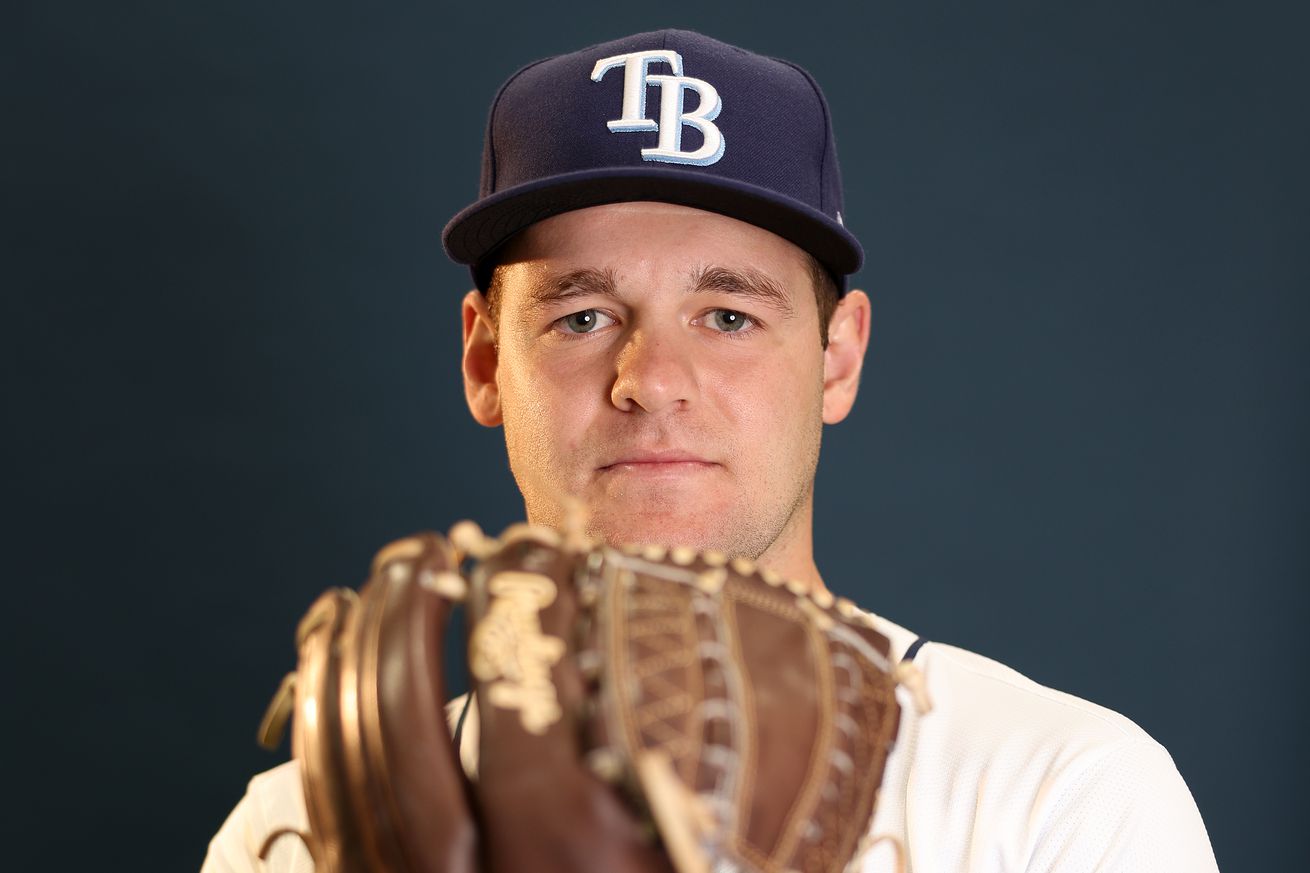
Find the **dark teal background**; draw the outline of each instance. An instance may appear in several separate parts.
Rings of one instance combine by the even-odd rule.
[[[1307,255],[1307,16],[1301,3],[1105,3],[642,4],[503,4],[17,3],[0,12],[0,112],[5,380],[10,628],[4,636],[8,678],[9,869],[192,870],[251,775],[286,758],[257,750],[253,733],[267,698],[294,662],[293,625],[321,588],[359,583],[374,548],[403,533],[471,517],[496,530],[522,513],[498,432],[480,430],[464,411],[458,372],[458,301],[469,280],[439,249],[442,224],[475,196],[483,121],[496,86],[523,62],[639,30],[678,25],[803,64],[822,82],[832,106],[846,186],[847,223],[863,240],[869,260],[854,282],[873,297],[873,336],[860,400],[850,421],[827,431],[817,490],[817,555],[830,587],[920,633],[992,656],[1038,680],[1126,713],[1167,746],[1194,792],[1224,871],[1303,868],[1310,503],[1310,259]]]

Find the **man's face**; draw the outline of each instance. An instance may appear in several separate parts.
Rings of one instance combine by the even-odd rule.
[[[758,557],[802,527],[808,542],[812,488],[824,415],[824,353],[807,257],[797,246],[767,231],[718,214],[662,203],[622,203],[573,211],[541,221],[515,237],[500,264],[501,295],[493,381],[511,466],[531,521],[560,525],[569,495],[588,509],[590,532],[615,542],[683,544]]]

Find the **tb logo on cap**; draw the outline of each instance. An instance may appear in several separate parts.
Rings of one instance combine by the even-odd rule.
[[[681,54],[671,50],[652,50],[609,57],[597,61],[591,75],[591,81],[600,82],[609,70],[622,66],[624,80],[621,117],[606,123],[611,132],[659,131],[658,147],[640,149],[643,160],[704,166],[717,162],[724,153],[725,144],[721,131],[712,122],[723,108],[717,90],[705,80],[684,76]],[[646,118],[646,93],[648,84],[657,84],[661,90],[659,120]],[[682,151],[681,143],[683,126],[695,127],[703,136],[703,145],[694,151]],[[695,111],[684,113],[684,95],[687,90],[696,91],[700,101]],[[649,65],[657,62],[667,63],[672,69],[673,75],[649,73]]]

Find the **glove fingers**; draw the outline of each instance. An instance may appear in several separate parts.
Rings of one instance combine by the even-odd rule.
[[[471,575],[469,606],[469,667],[479,706],[480,736],[479,776],[476,791],[486,870],[499,873],[529,869],[536,871],[634,871],[668,873],[670,863],[613,788],[593,774],[584,762],[580,740],[581,717],[588,691],[575,659],[580,604],[573,581],[581,556],[563,550],[555,533],[538,528],[519,528],[502,539],[502,549],[483,560]]]
[[[445,720],[444,641],[455,601],[463,598],[466,588],[450,546],[438,534],[426,533],[395,542],[378,553],[369,585],[361,601],[361,618],[354,644],[358,655],[358,706],[361,755],[356,780],[362,790],[357,798],[369,803],[377,854],[390,865],[381,869],[425,873],[461,873],[475,870],[475,829],[467,801],[468,787]]]
[[[366,870],[359,825],[355,820],[350,802],[351,789],[345,761],[347,752],[342,729],[340,652],[342,636],[359,603],[353,590],[341,588],[327,591],[317,599],[300,622],[297,633],[299,656],[292,747],[294,758],[300,763],[309,827],[305,840],[319,873]]]
[[[453,603],[464,588],[451,549],[439,535],[422,534],[395,542],[377,553],[370,579],[359,594],[340,588],[322,595],[301,623],[297,712],[293,750],[302,765],[310,833],[308,840],[319,873],[465,873],[476,870],[473,820],[466,800],[466,785],[444,719],[443,641]]]

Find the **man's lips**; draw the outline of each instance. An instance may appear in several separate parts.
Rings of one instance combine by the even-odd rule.
[[[702,469],[708,469],[719,465],[714,462],[692,453],[675,451],[641,451],[625,453],[616,459],[599,467],[597,472],[671,473],[682,472],[691,472]]]

